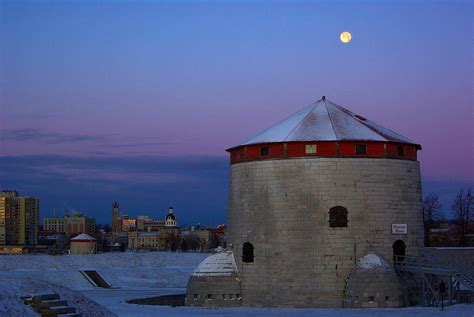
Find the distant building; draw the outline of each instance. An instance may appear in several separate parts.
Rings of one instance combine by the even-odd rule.
[[[50,231],[56,233],[66,233],[66,229],[67,227],[66,223],[66,219],[67,218],[64,217],[60,218],[44,218],[43,221],[43,230],[46,231]]]
[[[128,248],[131,250],[137,250],[141,249],[146,250],[169,250],[171,241],[176,236],[173,232],[165,230],[167,231],[151,232],[130,232],[129,237]]]
[[[169,207],[168,212],[168,214],[165,221],[165,227],[177,227],[176,215],[175,217],[174,212],[174,211],[173,207]]]
[[[220,246],[225,248],[226,246],[226,232],[227,226],[223,224],[221,226],[220,224],[217,228],[211,229],[210,228],[211,234],[212,244],[212,248],[216,248]]]
[[[14,191],[0,191],[0,247],[5,246],[34,246],[37,244],[38,236],[39,204],[39,199],[34,197],[18,196],[18,192]]]
[[[155,220],[147,216],[139,216],[137,219],[137,226],[136,230],[139,231],[151,232],[154,231],[159,231],[165,228],[165,221],[159,220]]]
[[[122,215],[118,208],[118,203],[114,201],[112,208],[112,232],[116,235],[121,232],[128,232],[141,231],[148,232],[159,231],[166,228],[177,228],[177,219],[174,213],[173,207],[169,207],[167,216],[164,221],[162,220],[156,220],[148,216],[139,216],[136,218],[129,217],[128,215]]]
[[[122,224],[121,215],[118,202],[115,201],[112,206],[112,231],[113,233],[117,233],[122,231]]]
[[[97,248],[96,243],[96,239],[88,235],[83,233],[75,237],[70,240],[70,250],[71,254],[92,254],[96,253]]]
[[[136,231],[137,226],[136,225],[137,219],[135,218],[131,218],[127,215],[123,215],[121,219],[121,231],[127,232]]]
[[[61,218],[43,218],[43,230],[58,233],[64,233],[69,236],[78,235],[76,234],[85,233],[91,235],[95,235],[96,231],[96,223],[95,218],[91,218],[81,213],[76,213],[71,215],[67,215]]]

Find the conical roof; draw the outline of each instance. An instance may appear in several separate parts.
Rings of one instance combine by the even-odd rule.
[[[239,146],[262,143],[288,142],[299,141],[376,141],[394,142],[416,144],[411,140],[391,130],[385,128],[378,124],[352,112],[324,98],[323,98],[304,108],[276,124],[241,143]]]
[[[77,236],[71,239],[71,240],[75,241],[80,240],[88,240],[92,241],[96,240],[96,239],[87,234],[83,233],[82,233]]]

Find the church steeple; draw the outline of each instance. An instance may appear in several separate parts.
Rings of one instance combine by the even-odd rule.
[[[165,227],[175,227],[177,226],[176,217],[174,214],[174,210],[172,206],[170,206],[168,210],[168,215],[166,216],[165,223]]]

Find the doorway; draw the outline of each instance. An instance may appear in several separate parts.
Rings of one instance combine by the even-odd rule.
[[[393,244],[392,246],[393,250],[393,260],[395,263],[404,261],[405,256],[405,247],[406,249],[405,243],[401,240],[396,240]]]

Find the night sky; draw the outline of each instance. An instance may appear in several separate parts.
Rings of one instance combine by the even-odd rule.
[[[109,223],[112,201],[119,201],[123,212],[135,216],[141,214],[163,219],[168,205],[173,204],[180,224],[216,225],[226,221],[229,158],[225,150],[325,95],[328,99],[401,134],[423,145],[420,154],[424,193],[438,193],[447,212],[456,191],[474,184],[473,27],[473,1],[109,1],[0,1],[0,189],[17,189],[21,194],[41,197],[41,217],[59,214],[66,208],[79,210],[96,217],[99,223]],[[338,34],[350,30],[353,40],[348,44],[341,44]]]

